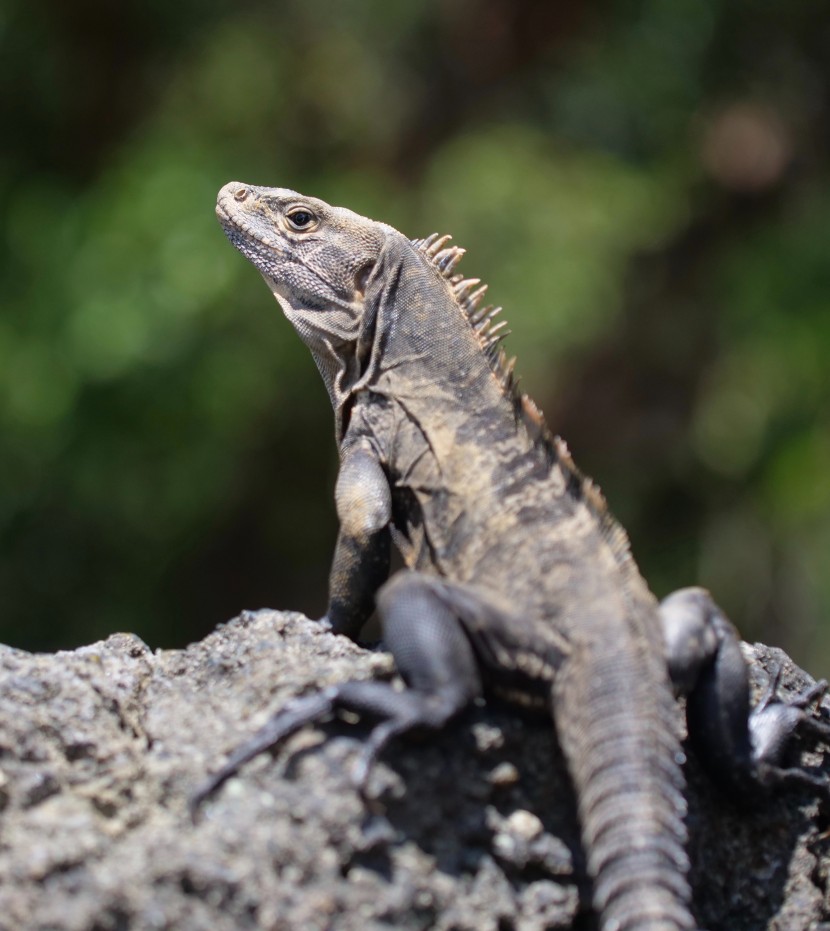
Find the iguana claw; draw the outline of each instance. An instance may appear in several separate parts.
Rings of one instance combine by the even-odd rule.
[[[787,766],[783,765],[794,738],[807,736],[830,745],[830,724],[809,713],[812,705],[819,711],[819,704],[829,689],[827,680],[820,680],[788,700],[782,700],[776,693],[781,674],[781,665],[777,663],[770,675],[768,686],[749,718],[749,730],[753,758],[759,782],[766,786],[787,785],[808,787],[826,797],[830,797],[830,779],[816,775],[800,766]]]

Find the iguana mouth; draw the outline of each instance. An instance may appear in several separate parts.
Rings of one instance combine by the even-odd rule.
[[[231,244],[249,260],[267,279],[272,292],[277,284],[267,270],[273,270],[277,255],[285,252],[279,240],[267,239],[255,230],[233,210],[231,205],[226,205],[228,195],[220,196],[216,203],[215,212],[225,233]]]
[[[239,222],[235,220],[231,210],[226,205],[229,194],[226,188],[222,188],[218,195],[215,210],[216,214],[223,226],[228,222],[235,223]]]
[[[251,230],[250,226],[239,219],[239,217],[226,206],[226,197],[221,197],[217,201],[215,212],[221,224],[227,233],[229,229],[237,231],[239,234],[243,234],[248,238],[256,239],[264,243],[263,239]]]
[[[235,232],[241,241],[247,241],[254,240],[270,248],[274,248],[274,243],[269,241],[263,236],[255,231],[245,220],[240,218],[238,211],[234,210],[232,206],[228,204],[228,198],[232,196],[222,190],[218,198],[215,209],[216,214],[227,235],[231,238],[231,231]],[[236,241],[232,240],[236,246]]]

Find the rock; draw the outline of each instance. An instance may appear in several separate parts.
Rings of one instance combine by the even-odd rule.
[[[120,634],[75,651],[39,656],[0,646],[0,930],[74,931],[272,929],[521,929],[569,928],[590,910],[571,792],[550,724],[496,706],[478,708],[443,734],[394,743],[370,777],[369,803],[359,798],[348,777],[367,726],[343,721],[304,729],[275,753],[257,757],[211,799],[195,825],[188,816],[187,797],[211,768],[291,697],[349,678],[393,676],[389,655],[361,648],[294,613],[248,612],[186,650],[152,652],[135,636]],[[759,811],[738,811],[712,788],[692,762],[689,767],[691,852],[698,919],[708,929],[812,929],[830,917],[825,889],[829,863],[825,815],[808,795],[790,792],[772,798]],[[783,690],[800,690],[812,681],[776,650],[747,646],[756,690],[764,688],[772,662],[784,660]],[[819,766],[822,756],[807,753],[806,763]]]

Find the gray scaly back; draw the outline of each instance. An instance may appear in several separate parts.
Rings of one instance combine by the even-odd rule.
[[[551,464],[557,463],[566,477],[570,493],[584,502],[597,521],[601,533],[621,567],[627,567],[636,573],[637,569],[631,556],[630,545],[626,531],[613,516],[599,487],[577,467],[563,439],[551,433],[542,413],[531,398],[519,390],[519,380],[515,375],[516,356],[509,357],[500,343],[511,333],[505,320],[495,321],[503,312],[502,306],[481,305],[489,286],[477,278],[466,278],[454,271],[467,251],[459,246],[447,245],[453,237],[434,233],[424,238],[416,238],[409,241],[449,283],[454,301],[473,330],[499,384],[514,408],[517,423],[545,453]]]

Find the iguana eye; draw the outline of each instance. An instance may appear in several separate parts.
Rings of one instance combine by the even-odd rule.
[[[299,231],[304,231],[310,228],[316,221],[315,215],[308,209],[301,207],[296,207],[287,212],[286,217],[290,226]]]

